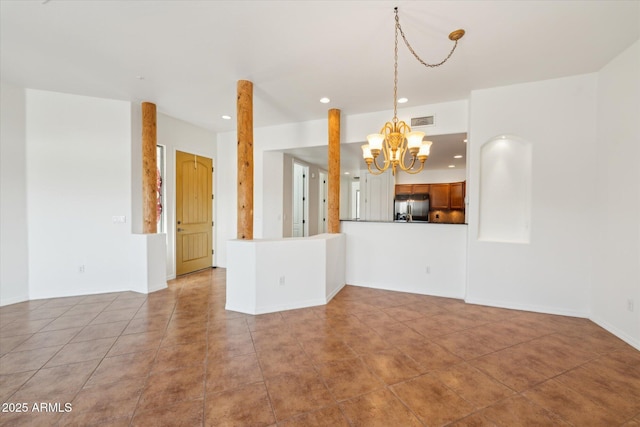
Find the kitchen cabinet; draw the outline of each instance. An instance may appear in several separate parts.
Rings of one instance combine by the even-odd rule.
[[[450,183],[450,209],[464,209],[465,183],[463,182],[456,183]]]
[[[465,182],[458,182],[454,183],[422,184],[395,184],[395,194],[429,194],[430,204],[430,210],[437,209],[437,210],[450,209],[464,209],[465,187]]]
[[[413,194],[413,184],[396,184],[395,187],[395,194]]]
[[[413,184],[413,190],[412,194],[425,194],[429,193],[430,189],[430,184]]]
[[[430,184],[430,209],[449,209],[450,205],[450,184]]]
[[[395,184],[395,195],[402,194],[425,194],[429,193],[429,184]]]

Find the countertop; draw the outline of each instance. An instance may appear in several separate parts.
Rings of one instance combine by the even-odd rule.
[[[400,220],[395,221],[373,220],[367,220],[345,219],[341,219],[340,222],[351,222],[374,223],[384,223],[415,224],[434,224],[457,225],[467,225],[466,223],[462,223],[440,222],[418,221],[410,221],[412,222]]]

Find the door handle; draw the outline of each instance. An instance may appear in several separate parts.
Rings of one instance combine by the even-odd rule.
[[[181,228],[177,228],[177,231],[180,232],[184,231],[185,230]]]

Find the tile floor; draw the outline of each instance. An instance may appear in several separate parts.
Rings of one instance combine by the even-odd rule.
[[[0,308],[0,400],[3,411],[15,411],[17,403],[27,403],[28,413],[0,412],[0,426],[87,426],[272,426],[446,426],[640,426],[640,353],[588,320],[471,305],[456,300],[347,286],[326,306],[254,316],[225,311],[225,269],[212,269],[173,280],[168,289],[147,296],[129,292],[33,301]],[[51,411],[33,412],[33,403],[52,402]],[[71,403],[71,412],[65,412],[65,403]]]

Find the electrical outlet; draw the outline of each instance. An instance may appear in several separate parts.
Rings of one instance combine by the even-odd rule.
[[[633,312],[634,312],[634,303],[633,299],[628,299],[627,303],[627,307],[628,311]]]
[[[80,273],[84,273],[85,271],[85,265],[80,265],[78,269],[79,274]]]
[[[285,284],[285,276],[281,276],[279,279],[279,284],[280,286],[284,286]]]
[[[425,271],[426,274],[430,274],[430,266],[426,266]]]

